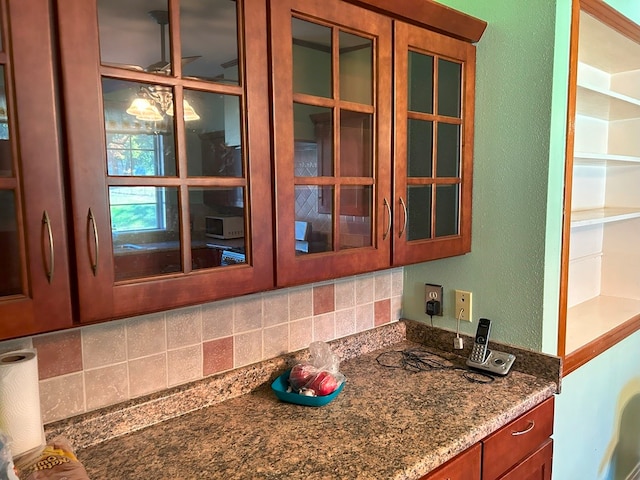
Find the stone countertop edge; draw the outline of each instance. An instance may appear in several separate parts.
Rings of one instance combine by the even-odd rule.
[[[267,360],[224,372],[190,383],[45,425],[45,433],[48,441],[60,436],[66,437],[77,451],[145,428],[249,393],[271,382],[286,369],[299,362],[309,359],[308,348]],[[462,357],[468,356],[473,338],[465,335],[465,350],[453,350],[452,343],[455,332],[432,327],[424,323],[406,319],[328,342],[332,350],[343,362],[368,353],[406,341],[417,343]],[[557,394],[560,386],[561,358],[491,342],[499,350],[515,354],[517,359],[513,369],[555,384]]]

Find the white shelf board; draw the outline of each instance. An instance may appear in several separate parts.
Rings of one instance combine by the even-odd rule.
[[[567,313],[566,330],[566,353],[572,352],[603,335],[640,313],[640,299],[634,299],[606,296],[599,296],[570,308]]]
[[[607,207],[603,208],[587,210],[571,211],[571,228],[582,227],[592,225],[597,225],[612,222],[627,220],[636,218],[640,218],[640,208],[612,207]]]
[[[588,116],[605,120],[622,120],[640,118],[640,100],[608,90],[588,85],[578,85],[577,91],[576,110],[577,114]]]
[[[603,153],[597,153],[575,152],[574,155],[574,164],[589,165],[627,165],[635,163],[640,164],[640,157],[636,156],[607,154]]]

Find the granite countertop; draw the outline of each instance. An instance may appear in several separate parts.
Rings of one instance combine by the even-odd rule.
[[[529,358],[536,364],[536,354],[522,354],[519,359],[523,371],[519,371],[516,364],[508,376],[496,378],[492,383],[474,383],[464,374],[464,357],[423,344],[424,328],[410,323],[407,329],[407,338],[341,362],[340,370],[348,377],[344,389],[332,403],[322,407],[308,407],[285,403],[278,400],[267,382],[247,393],[161,422],[134,432],[79,449],[77,454],[92,479],[178,478],[183,479],[291,479],[416,479],[437,467],[558,391],[560,382],[530,372]],[[399,351],[418,349],[438,355],[434,359],[442,366],[423,371],[412,371],[380,365],[379,358],[385,364],[398,365]]]

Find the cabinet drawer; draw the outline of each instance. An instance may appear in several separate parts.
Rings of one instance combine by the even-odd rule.
[[[420,480],[480,480],[481,464],[481,444],[478,443],[452,459],[434,471],[421,478]]]
[[[553,439],[548,439],[545,444],[503,476],[498,480],[551,480],[552,457],[553,443]]]
[[[489,436],[483,442],[484,446],[482,476],[483,480],[494,480],[518,463],[526,456],[537,449],[551,436],[553,429],[554,398],[552,397]]]

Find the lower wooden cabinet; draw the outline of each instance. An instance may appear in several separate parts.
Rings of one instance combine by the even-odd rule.
[[[449,461],[434,471],[421,478],[420,480],[481,480],[482,445],[478,443],[459,455]]]
[[[551,480],[551,474],[553,443],[551,436],[553,432],[554,397],[551,397],[471,447],[462,453],[420,479],[427,480]]]

